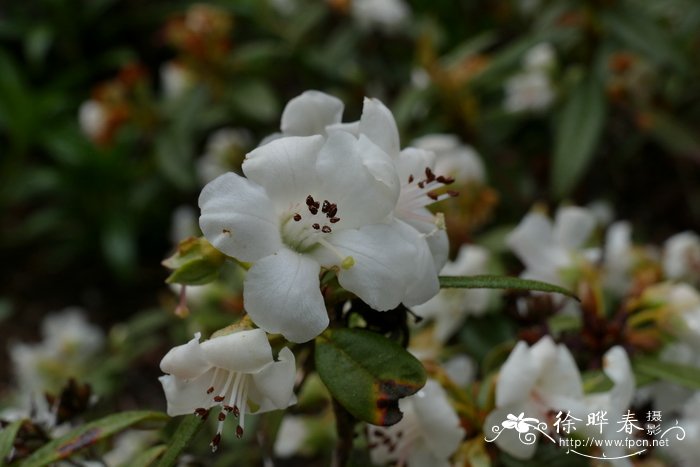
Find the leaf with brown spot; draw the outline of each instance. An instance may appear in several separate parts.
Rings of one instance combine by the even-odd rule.
[[[426,373],[421,363],[397,343],[379,334],[359,329],[333,329],[325,332],[316,339],[316,349],[315,356],[316,368],[321,378],[335,399],[356,418],[375,425],[388,426],[397,423],[402,417],[398,404],[399,399],[413,394],[422,388],[426,380]]]

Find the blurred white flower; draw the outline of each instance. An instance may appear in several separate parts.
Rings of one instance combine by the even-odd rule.
[[[202,417],[207,417],[212,407],[220,407],[217,432],[211,443],[213,450],[217,449],[221,439],[221,434],[225,420],[231,414],[238,419],[236,433],[239,438],[243,436],[245,413],[261,413],[278,409],[283,409],[296,402],[293,389],[296,370],[294,355],[288,348],[282,348],[275,362],[266,333],[260,329],[234,331],[229,334],[214,337],[200,344],[200,333],[187,343],[173,348],[161,359],[160,369],[167,374],[159,378],[167,399],[167,414],[174,416],[194,413]]]
[[[663,252],[663,266],[664,272],[667,278],[672,279],[685,280],[696,285],[700,284],[700,238],[695,232],[685,231],[672,236],[665,242]]]
[[[395,425],[388,427],[368,426],[368,437],[372,462],[378,465],[393,463],[410,467],[441,466],[450,467],[449,458],[457,449],[464,435],[458,416],[450,404],[445,391],[436,381],[429,379],[424,387],[416,394],[399,400],[399,407],[404,417]]]
[[[459,354],[450,358],[442,364],[443,368],[451,380],[458,386],[463,388],[465,387],[474,380],[477,373],[477,364],[473,359],[463,354]]]
[[[624,295],[628,289],[632,280],[632,270],[634,259],[634,254],[631,236],[631,226],[628,222],[622,221],[618,221],[611,225],[606,232],[606,236],[604,254],[604,267],[605,275],[604,279],[606,287],[620,295]]]
[[[85,135],[93,141],[99,140],[104,133],[108,123],[108,113],[103,104],[95,100],[91,99],[82,103],[79,109],[78,119],[81,130]]]
[[[221,128],[210,135],[207,140],[204,154],[196,161],[196,169],[198,177],[201,183],[205,184],[213,180],[217,177],[238,168],[243,158],[246,151],[251,145],[251,135],[247,130],[239,128]]]
[[[582,262],[591,262],[598,259],[599,251],[594,249],[584,249],[585,244],[596,226],[596,220],[590,212],[583,208],[571,206],[558,209],[553,223],[545,214],[534,211],[526,215],[514,231],[509,234],[506,240],[507,244],[524,264],[526,268],[521,277],[529,279],[540,280],[563,286],[572,287],[571,275],[577,271]]]
[[[529,71],[538,70],[543,70],[545,71],[554,66],[556,57],[554,47],[549,43],[540,43],[528,50],[524,58],[523,63],[524,68]]]
[[[434,152],[436,157],[434,169],[436,173],[454,178],[457,184],[470,183],[486,183],[485,169],[482,160],[473,147],[461,143],[455,134],[428,134],[413,141],[412,146],[428,151]]]
[[[504,106],[505,110],[512,113],[516,113],[528,111],[537,112],[545,110],[551,105],[554,100],[555,94],[549,78],[547,74],[539,70],[534,70],[517,74],[507,80],[505,86],[505,99]]]
[[[659,325],[681,340],[692,346],[697,350],[700,350],[700,293],[691,285],[684,283],[676,283],[664,282],[647,288],[642,295],[643,300],[663,307]]]
[[[406,25],[411,13],[409,6],[402,0],[351,0],[351,13],[353,17],[361,27],[369,29],[376,28],[388,33],[396,32],[401,26]]]
[[[309,435],[309,431],[307,428],[307,422],[303,416],[285,415],[279,427],[273,448],[274,453],[276,457],[285,458],[291,457],[301,452],[303,449]]]
[[[178,245],[180,241],[193,236],[199,236],[197,211],[191,206],[187,205],[181,205],[174,210],[171,216],[170,238],[172,245]]]
[[[244,284],[244,298],[246,309],[255,323],[270,333],[278,333],[295,342],[307,341],[322,332],[328,324],[328,318],[319,288],[319,268],[336,268],[340,284],[377,310],[391,309],[403,302],[408,306],[424,303],[438,292],[437,272],[447,252],[447,239],[442,230],[436,228],[434,217],[423,207],[425,200],[433,201],[428,193],[417,193],[409,210],[419,210],[420,219],[391,215],[399,211],[402,187],[394,160],[399,157],[398,131],[390,111],[378,101],[366,98],[360,122],[341,124],[342,103],[331,96],[313,91],[305,93],[289,102],[282,115],[281,134],[248,154],[242,168],[247,178],[230,173],[217,178],[205,187],[200,196],[200,225],[205,236],[217,249],[240,260],[255,263],[249,271]]]
[[[424,304],[412,307],[413,311],[421,317],[435,322],[434,335],[439,342],[444,344],[462,325],[467,316],[480,316],[487,310],[493,291],[488,289],[458,289],[443,289],[434,297]],[[450,261],[444,266],[440,274],[446,276],[456,276],[484,274],[488,272],[489,251],[484,248],[476,245],[463,245],[460,250],[454,262]]]
[[[192,74],[186,67],[179,63],[174,61],[169,61],[162,64],[159,71],[160,72],[161,86],[165,99],[175,100],[185,94],[194,85],[194,78]]]
[[[496,407],[487,417],[484,423],[484,431],[489,437],[494,427],[498,427],[513,414],[523,414],[529,418],[534,418],[541,422],[546,422],[551,411],[574,411],[579,410],[583,394],[581,375],[569,350],[563,345],[556,345],[549,336],[545,336],[530,348],[523,340],[517,344],[500,370],[496,386]],[[518,459],[530,459],[534,454],[537,443],[525,444],[518,439],[520,432],[505,428],[494,441],[500,449]],[[537,430],[530,432],[538,436]]]

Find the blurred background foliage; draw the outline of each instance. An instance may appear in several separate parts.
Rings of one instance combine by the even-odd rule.
[[[480,221],[451,234],[460,241],[500,239],[534,203],[607,201],[618,218],[632,221],[639,239],[657,242],[683,229],[700,230],[700,33],[700,5],[692,0],[645,1],[641,0],[516,0],[408,1],[404,19],[396,24],[359,14],[350,0],[235,0],[210,2],[110,0],[28,0],[0,4],[0,256],[2,260],[0,335],[1,339],[37,337],[37,322],[49,311],[76,304],[90,310],[92,320],[105,326],[130,319],[128,336],[112,330],[113,345],[129,346],[153,337],[152,361],[168,348],[152,335],[170,319],[141,313],[152,307],[174,308],[175,300],[163,282],[168,273],[159,262],[175,249],[170,225],[177,206],[194,206],[203,181],[202,155],[211,150],[209,136],[223,128],[239,128],[238,148],[222,164],[235,171],[243,154],[279,128],[279,117],[286,101],[307,89],[317,89],[336,95],[346,103],[345,120],[358,118],[364,96],[378,97],[395,113],[404,145],[427,133],[453,133],[477,150],[486,165],[491,190],[470,213]],[[537,45],[550,44],[552,57],[540,75],[552,94],[545,104],[516,108],[505,104],[513,77],[527,72],[526,55]],[[9,383],[10,375],[3,369],[0,382]],[[240,311],[240,304],[228,303],[229,311]],[[0,356],[0,367],[8,368],[6,355]],[[189,333],[177,329],[179,341]],[[131,356],[149,354],[142,348]]]

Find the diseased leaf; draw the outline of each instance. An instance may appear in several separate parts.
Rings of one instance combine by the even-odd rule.
[[[24,420],[17,420],[4,427],[0,432],[0,466],[4,466],[8,457],[11,453],[15,438]]]
[[[696,390],[700,390],[700,369],[694,366],[672,363],[648,357],[638,356],[632,359],[632,364],[635,375],[637,374],[643,378],[652,378],[671,382],[689,388]]]
[[[399,344],[381,335],[369,331],[357,329],[329,329],[316,339],[315,363],[319,375],[335,399],[356,418],[375,425],[388,426],[396,423],[403,417],[398,407],[398,399],[414,394],[425,384],[426,374],[422,364]]]
[[[551,174],[551,186],[554,198],[561,199],[570,193],[584,174],[593,157],[604,126],[605,114],[605,98],[602,85],[595,76],[591,75],[582,80],[570,93],[558,118],[555,137]]]
[[[482,275],[476,275],[472,276],[439,276],[440,288],[478,288],[505,289],[526,290],[557,293],[579,300],[576,294],[569,290],[559,286],[540,281],[504,276]]]
[[[187,446],[191,440],[197,433],[204,423],[202,419],[193,415],[183,417],[183,418],[174,434],[171,438],[170,443],[157,465],[157,467],[169,467],[175,465],[181,453]]]
[[[128,428],[134,425],[145,422],[164,422],[169,419],[166,414],[160,412],[144,411],[130,411],[111,415],[76,428],[64,436],[50,442],[36,451],[22,463],[22,467],[35,467],[44,466],[70,457],[77,452]]]

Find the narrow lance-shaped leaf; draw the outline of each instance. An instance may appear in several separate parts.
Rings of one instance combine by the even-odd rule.
[[[487,275],[476,275],[472,276],[439,276],[440,288],[477,288],[506,289],[525,290],[556,293],[562,294],[578,300],[580,300],[575,293],[562,287],[544,282],[535,280],[523,279],[514,277]]]
[[[375,425],[388,426],[396,423],[403,417],[398,407],[398,399],[414,394],[426,383],[426,373],[421,363],[397,343],[381,335],[369,331],[357,329],[332,329],[325,332],[316,339],[315,361],[318,374],[333,396],[346,410],[356,418]]]
[[[185,449],[191,440],[197,433],[203,424],[203,420],[195,416],[191,415],[183,418],[171,439],[169,445],[157,465],[157,467],[169,467],[175,464],[183,450]]]
[[[551,186],[554,196],[559,199],[568,195],[584,174],[593,157],[604,126],[605,112],[605,98],[602,86],[598,79],[593,75],[589,75],[582,80],[571,92],[562,110],[558,116],[551,173]]]
[[[128,428],[134,425],[146,422],[164,422],[169,419],[166,414],[160,412],[142,411],[131,411],[111,415],[76,428],[64,436],[50,442],[36,451],[22,463],[22,467],[35,467],[48,465],[63,459],[67,459],[77,452]]]
[[[5,427],[0,431],[0,466],[4,466],[6,460],[10,454],[17,434],[22,424],[23,420],[18,420],[13,422]]]
[[[696,390],[700,390],[700,369],[693,366],[680,364],[671,363],[648,357],[637,357],[632,360],[632,365],[635,373],[643,377],[649,377],[670,382]]]

